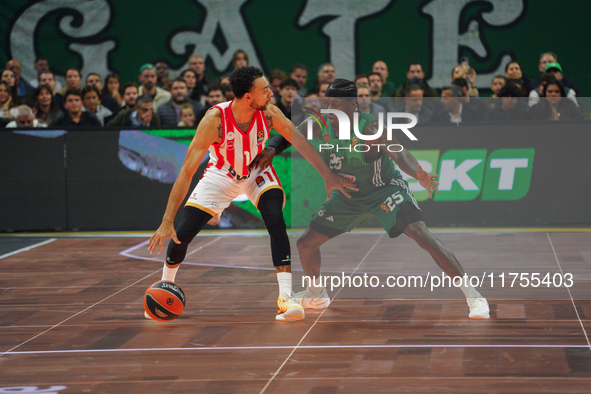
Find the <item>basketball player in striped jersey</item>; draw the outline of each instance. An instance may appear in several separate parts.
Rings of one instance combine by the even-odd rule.
[[[284,194],[273,167],[254,159],[263,150],[271,128],[275,129],[299,151],[319,172],[325,180],[328,197],[334,188],[349,196],[345,188],[357,190],[352,182],[331,172],[311,145],[294,127],[278,108],[268,104],[273,94],[262,70],[252,66],[239,68],[232,73],[229,80],[236,99],[211,107],[199,124],[178,177],[173,186],[161,224],[149,241],[149,251],[160,254],[165,240],[170,237],[162,279],[174,281],[179,266],[184,259],[189,244],[208,222],[217,223],[224,209],[228,207],[233,199],[245,193],[260,212],[271,239],[272,258],[277,274],[279,289],[277,320],[290,321],[304,319],[304,309],[291,298],[291,252],[286,226],[283,216]],[[208,149],[210,153],[210,161],[206,171],[185,205],[181,221],[175,231],[173,222],[175,215],[188,191],[192,179]]]

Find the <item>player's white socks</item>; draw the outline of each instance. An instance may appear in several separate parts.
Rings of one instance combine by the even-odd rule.
[[[174,268],[169,268],[165,262],[164,264],[162,276],[162,280],[170,281],[174,282],[175,280],[176,274],[180,265],[179,265]]]
[[[277,278],[279,286],[279,294],[285,294],[291,296],[292,292],[292,276],[291,272],[277,272]]]
[[[464,294],[466,298],[482,298],[482,295],[473,287],[470,284],[462,283],[462,287],[461,285],[460,288]]]

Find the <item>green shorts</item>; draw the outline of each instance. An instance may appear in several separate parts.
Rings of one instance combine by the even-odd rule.
[[[409,188],[407,182],[401,179],[394,179],[387,185],[373,190],[369,193],[359,196],[346,197],[340,192],[333,192],[329,201],[325,202],[321,208],[313,216],[311,227],[315,230],[324,234],[331,238],[339,233],[348,232],[352,230],[362,223],[376,217],[386,232],[393,238],[404,232],[404,228],[409,224],[423,220],[420,209]],[[337,231],[322,231],[317,225]]]

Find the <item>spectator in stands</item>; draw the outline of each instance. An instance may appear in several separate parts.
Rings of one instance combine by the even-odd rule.
[[[216,105],[225,101],[225,97],[223,92],[223,88],[219,85],[215,85],[210,88],[207,97],[205,107],[200,111],[196,113],[195,124],[198,124],[205,115],[205,114],[211,107]]]
[[[355,85],[357,86],[361,85],[365,85],[369,87],[369,80],[365,74],[361,74],[357,75],[354,81]]]
[[[47,125],[35,119],[33,110],[29,106],[25,105],[21,105],[11,110],[11,114],[14,119],[6,125],[6,128],[32,128],[47,127]]]
[[[303,106],[319,111],[323,106],[319,97],[316,93],[310,92],[304,99],[304,101]]]
[[[412,114],[416,116],[418,124],[430,123],[432,119],[433,115],[432,109],[425,105],[423,97],[424,91],[420,85],[407,85],[406,92],[404,92],[404,103],[394,109],[397,112],[404,112]],[[411,123],[409,119],[407,123]]]
[[[196,117],[193,106],[189,103],[184,103],[180,108],[180,120],[178,124],[179,127],[195,127],[195,121]]]
[[[467,64],[459,64],[452,69],[452,79],[451,77],[452,82],[458,78],[463,78],[467,80],[469,84],[468,87],[470,96],[477,97],[479,96],[479,90],[478,92],[476,81],[477,75],[476,71]]]
[[[287,74],[283,71],[279,69],[273,69],[269,74],[269,82],[272,91],[275,96],[277,101],[279,100],[281,88],[280,86],[282,82],[288,79]]]
[[[358,97],[357,101],[359,106],[359,110],[363,112],[369,113],[377,119],[380,113],[385,114],[385,108],[371,99],[371,92],[369,86],[361,84],[357,86],[357,91]],[[385,121],[385,115],[382,115]]]
[[[191,57],[189,64],[189,68],[196,72],[197,78],[196,85],[190,97],[192,100],[199,101],[203,102],[205,100],[210,88],[216,84],[215,79],[211,78],[205,74],[206,67],[204,58],[199,55]]]
[[[123,100],[121,86],[121,81],[120,76],[114,73],[109,73],[105,78],[106,91],[110,96],[114,98],[117,103],[119,108],[121,107]]]
[[[136,100],[139,95],[139,89],[136,83],[132,82],[127,82],[123,87],[123,92],[122,110],[135,109]]]
[[[13,98],[12,88],[8,84],[6,81],[2,80],[0,83],[0,117],[7,118],[11,117],[10,113],[10,109],[12,109],[15,105],[15,101]]]
[[[138,96],[135,102],[135,108],[131,109],[124,109],[119,112],[116,117],[107,124],[110,127],[149,127],[153,126],[155,127],[160,126],[160,119],[153,111],[153,100],[151,96],[146,95]]]
[[[493,94],[490,98],[486,99],[485,102],[490,110],[498,101],[498,94],[502,87],[506,85],[508,81],[507,77],[503,75],[496,75],[493,79],[491,86],[491,90]]]
[[[153,98],[152,106],[154,111],[156,112],[159,106],[169,101],[172,97],[171,93],[161,88],[156,86],[157,77],[154,65],[147,63],[140,67],[139,80],[141,84],[139,91],[139,95],[143,95],[145,94]],[[174,122],[175,126],[178,122]]]
[[[382,93],[383,81],[381,74],[374,72],[372,72],[367,75],[370,85],[370,91],[372,100],[376,102],[385,108],[387,112],[392,112],[394,109],[394,103],[390,97],[381,97]]]
[[[553,78],[550,74],[545,74],[539,79],[537,84],[538,88],[532,90],[529,95],[529,106],[531,107],[539,103],[540,97],[544,97],[543,94],[543,90],[546,84],[549,80]],[[569,89],[565,87],[566,97],[574,102],[578,107],[579,104],[576,97],[576,93],[574,89]]]
[[[432,122],[450,123],[454,123],[458,124],[464,122],[480,121],[483,120],[483,115],[472,107],[462,105],[461,100],[463,96],[462,89],[456,85],[442,88],[441,100],[442,108],[433,115]]]
[[[64,104],[66,111],[59,114],[57,118],[49,126],[53,128],[70,127],[101,127],[101,124],[98,118],[93,114],[82,110],[83,108],[83,100],[81,91],[70,89],[65,92],[64,99]]]
[[[193,92],[197,84],[197,75],[194,70],[190,69],[186,69],[188,70],[184,70],[181,74],[181,78],[185,80],[189,93],[189,97],[192,97]]]
[[[457,86],[461,88],[463,96],[461,101],[464,106],[468,106],[473,108],[481,114],[483,119],[488,111],[488,107],[485,102],[478,97],[470,96],[469,93],[469,86],[468,81],[464,78],[457,78],[452,82],[452,86]]]
[[[48,86],[52,90],[52,94],[56,94],[56,93],[59,89],[54,73],[50,71],[44,71],[39,74],[39,85],[44,85]]]
[[[283,113],[288,119],[291,119],[292,108],[292,104],[293,100],[297,93],[298,86],[296,81],[290,78],[288,78],[280,83],[280,97],[277,101],[277,106]]]
[[[394,97],[396,91],[395,86],[392,82],[388,80],[389,74],[387,65],[383,60],[379,60],[374,63],[372,68],[372,72],[376,72],[380,74],[382,78],[383,82],[381,96],[386,97]]]
[[[419,86],[423,87],[424,97],[437,97],[437,91],[433,88],[429,86],[425,79],[425,75],[421,63],[415,61],[410,63],[409,63],[406,74],[407,80],[396,92],[395,95],[397,97],[404,97],[404,94],[407,90],[408,92],[407,85],[415,85],[418,83],[413,79],[418,79],[422,82]]]
[[[524,97],[528,95],[531,90],[531,84],[528,78],[523,74],[522,69],[520,65],[517,61],[511,61],[506,65],[505,72],[506,77],[515,85],[522,89],[522,96]]]
[[[34,68],[36,72],[37,76],[37,78],[30,81],[29,80],[30,85],[34,88],[38,87],[40,83],[39,79],[42,72],[50,71],[48,59],[45,57],[38,57],[34,64]]]
[[[92,85],[88,85],[82,89],[82,97],[85,111],[94,114],[99,120],[102,126],[109,122],[113,117],[113,113],[101,103],[100,93],[96,86]]]
[[[555,78],[551,78],[544,87],[543,94],[546,99],[541,101],[530,109],[530,113],[533,119],[540,120],[563,121],[570,121],[583,120],[584,118],[578,106],[573,101],[566,99],[566,91],[561,81]]]
[[[163,126],[167,126],[176,127],[180,120],[180,107],[186,103],[190,103],[194,108],[194,112],[198,113],[203,107],[201,103],[188,99],[188,89],[187,84],[183,78],[175,78],[171,84],[171,90],[172,98],[167,102],[161,105],[156,112],[160,119],[160,124]]]
[[[247,54],[243,49],[239,49],[234,52],[232,60],[233,69],[238,69],[236,68],[244,67],[249,65],[249,59]]]
[[[307,89],[305,87],[307,81],[308,73],[308,69],[306,65],[299,63],[295,64],[291,67],[289,77],[297,82],[298,86],[298,93],[299,97],[305,97],[307,93]]]
[[[562,82],[564,82],[564,77],[561,65],[556,62],[546,64],[546,74],[552,77],[557,79]],[[567,96],[568,97],[573,96],[571,97],[576,97],[576,90],[573,88],[571,88],[563,83]],[[570,90],[573,92],[569,95]]]
[[[170,89],[169,66],[166,61],[160,61],[155,64],[157,79],[156,86],[168,91],[171,90]]]
[[[56,92],[55,97],[57,103],[60,108],[64,111],[66,111],[64,104],[65,94],[66,90],[81,90],[81,75],[80,71],[76,68],[70,68],[66,70],[66,86]]]
[[[333,82],[336,77],[336,71],[334,66],[330,63],[324,63],[319,66],[317,76],[317,87],[322,83],[327,83],[329,84]]]
[[[539,64],[539,70],[542,75],[547,74],[546,68],[549,63],[558,63],[558,58],[556,54],[551,52],[545,52],[540,55]],[[575,82],[572,78],[567,78],[563,76],[561,81],[566,89],[567,88],[576,90]],[[536,81],[533,85],[533,88],[537,88],[538,86]]]
[[[5,82],[7,85],[9,89],[13,104],[16,106],[19,101],[16,85],[16,79],[15,75],[13,71],[9,69],[6,69],[1,72],[0,80]]]
[[[519,99],[524,96],[521,89],[512,83],[509,83],[502,87],[498,94],[499,99],[499,103],[492,108],[487,115],[488,120],[495,121],[514,121],[529,120],[530,116],[528,112],[529,108],[527,104]]]
[[[105,90],[103,90],[103,86],[101,78],[97,73],[89,73],[86,78],[86,86],[94,86],[99,93],[99,98],[101,103],[103,107],[107,108],[112,114],[116,114],[119,109],[119,105],[115,99]]]
[[[55,101],[53,92],[50,86],[46,85],[39,85],[35,90],[33,97],[35,101],[34,110],[36,119],[47,125],[51,124],[61,112],[59,107]]]
[[[318,89],[317,93],[318,97],[325,97],[325,93],[330,83],[326,82],[322,82],[318,87]]]
[[[13,60],[8,61],[5,68],[12,70],[15,76],[16,80],[16,86],[17,96],[20,97],[30,96],[34,93],[34,89],[31,85],[21,78],[22,74],[22,70],[21,65],[19,61],[13,59]]]

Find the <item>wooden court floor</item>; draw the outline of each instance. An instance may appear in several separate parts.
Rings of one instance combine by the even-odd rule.
[[[591,393],[591,232],[441,232],[436,235],[454,251],[468,273],[479,275],[502,272],[573,274],[573,286],[541,289],[500,288],[500,283],[481,289],[491,305],[490,320],[468,320],[468,308],[458,289],[440,290],[380,287],[369,291],[341,288],[329,291],[335,300],[323,311],[306,310],[306,320],[293,323],[275,321],[277,285],[271,262],[268,236],[259,232],[237,234],[216,232],[197,236],[176,279],[187,295],[186,310],[172,323],[159,323],[143,318],[142,296],[147,286],[161,278],[162,256],[149,256],[144,236],[111,237],[97,236],[75,237],[0,237],[0,392],[111,393],[578,393]],[[323,271],[324,275],[371,274],[384,278],[388,275],[437,275],[440,271],[429,256],[404,236],[392,241],[379,233],[361,232],[340,236],[323,247]],[[294,290],[301,289],[301,271],[294,274]],[[302,266],[294,255],[294,270]]]

